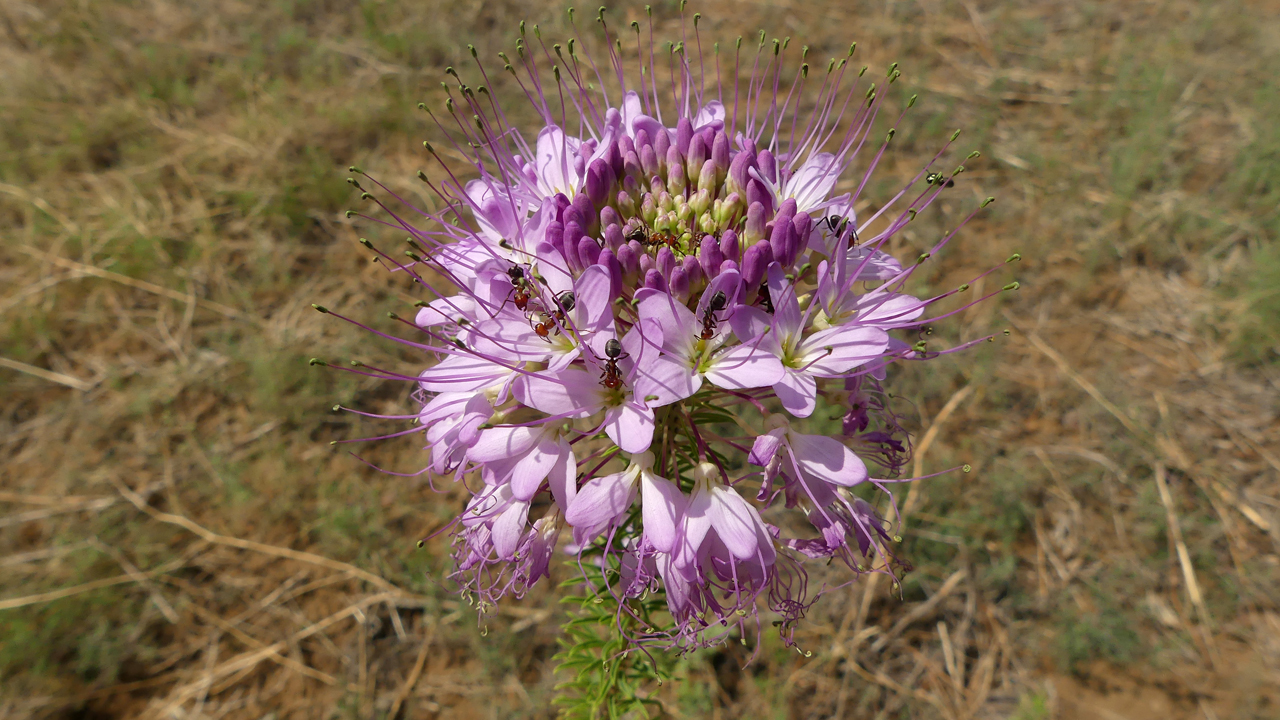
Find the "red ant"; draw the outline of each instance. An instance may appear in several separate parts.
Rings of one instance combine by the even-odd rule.
[[[651,231],[646,227],[642,225],[636,225],[623,237],[629,241],[635,240],[643,245],[654,246],[664,244],[675,251],[678,238],[674,234],[664,231]]]
[[[703,340],[711,340],[714,336],[718,320],[715,314],[724,309],[727,304],[727,295],[722,291],[717,291],[710,300],[707,307],[702,321],[703,325],[701,333],[698,337]]]
[[[615,338],[610,338],[605,345],[605,354],[607,358],[601,378],[601,385],[609,389],[617,389],[623,386],[623,382],[618,365],[618,360],[629,355],[623,354],[620,342]]]
[[[547,319],[534,325],[533,329],[539,337],[546,339],[554,332],[558,332],[558,326],[564,322],[565,313],[573,309],[576,301],[574,295],[571,291],[564,291],[556,300],[560,309],[555,310],[546,315]]]
[[[523,269],[517,265],[513,265],[506,271],[513,285],[513,292],[511,297],[517,309],[522,312],[526,312],[531,296],[531,292],[528,280]]]

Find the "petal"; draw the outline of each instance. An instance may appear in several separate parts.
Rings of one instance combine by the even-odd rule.
[[[768,466],[773,459],[782,444],[782,430],[780,429],[757,437],[747,460],[752,464],[760,466]]]
[[[554,438],[544,437],[541,442],[516,465],[511,476],[512,494],[517,500],[528,501],[536,494],[539,488],[559,459],[559,444]]]
[[[772,326],[772,318],[762,310],[755,307],[740,305],[735,308],[729,320],[735,336],[741,341],[745,343],[771,332]]]
[[[557,373],[541,373],[521,376],[514,385],[513,390],[517,398],[521,403],[551,415],[562,415],[570,417],[584,417],[599,411],[604,406],[599,383],[585,370],[571,368]]]
[[[423,371],[419,377],[419,384],[422,389],[431,392],[458,392],[484,389],[499,383],[511,372],[508,368],[484,358],[468,353],[459,353],[445,359],[436,365]]]
[[[612,299],[610,295],[611,282],[608,271],[600,265],[593,265],[586,269],[576,282],[574,291],[575,301],[574,316],[579,323],[575,329],[579,332],[597,332],[613,321],[610,304]]]
[[[582,487],[570,505],[565,516],[566,521],[576,529],[582,529],[585,540],[593,539],[627,510],[633,501],[636,493],[635,481],[639,471],[635,469],[595,478]]]
[[[492,539],[495,551],[501,559],[512,559],[519,545],[519,541],[525,530],[528,512],[530,507],[527,502],[514,502],[502,513],[492,525]]]
[[[670,356],[661,356],[636,367],[634,375],[634,397],[652,409],[676,402],[692,395],[701,387],[702,377],[687,362],[679,362]]]
[[[448,323],[455,323],[462,319],[475,322],[476,316],[477,302],[467,294],[436,298],[418,311],[414,323],[420,327],[428,327]]]
[[[699,487],[694,492],[686,507],[681,522],[675,550],[675,563],[681,567],[692,567],[696,565],[698,555],[707,534],[712,526],[709,511],[712,502],[710,492],[704,487]]]
[[[576,496],[578,491],[576,480],[576,472],[577,462],[571,447],[564,438],[560,438],[558,442],[559,448],[557,457],[548,475],[548,482],[553,498],[562,511],[566,511]]]
[[[653,319],[663,330],[663,348],[666,352],[684,358],[692,355],[699,324],[693,312],[668,293],[646,288],[636,292],[638,312],[640,319]]]
[[[582,142],[575,138],[566,136],[559,127],[551,125],[544,128],[537,136],[534,167],[537,176],[539,189],[548,197],[562,192],[571,199],[578,188],[579,180],[574,169],[573,158]]]
[[[671,481],[646,471],[641,471],[641,491],[643,530],[644,534],[658,551],[666,553],[671,552],[675,544],[677,524],[686,504],[686,498],[677,486]]]
[[[797,463],[802,471],[824,481],[844,486],[852,486],[867,480],[868,474],[866,466],[849,448],[833,438],[822,436],[791,433],[788,438]]]
[[[787,181],[783,191],[783,197],[795,198],[797,202],[797,212],[803,212],[825,205],[826,198],[834,188],[843,166],[831,153],[813,153],[800,168],[795,171]]]
[[[770,559],[773,544],[767,540],[767,533],[755,509],[730,488],[721,486],[711,488],[711,505],[707,512],[716,533],[732,555],[741,560],[756,558],[758,554]]]
[[[716,386],[728,389],[745,389],[771,386],[781,381],[785,369],[777,356],[763,347],[766,343],[759,341],[736,346],[716,354],[704,370],[706,379]]]
[[[633,402],[629,402],[607,411],[605,418],[605,429],[607,434],[619,448],[628,453],[638,453],[647,450],[651,444],[655,426],[653,410]]]
[[[781,266],[775,262],[770,265],[768,271],[768,283],[770,298],[774,307],[773,327],[779,338],[778,342],[786,346],[791,338],[799,335],[802,328],[803,319],[794,287],[784,276]]]
[[[887,329],[901,327],[923,314],[925,303],[917,298],[905,294],[885,292],[878,292],[861,296],[855,306],[857,313],[856,322],[863,325],[874,324]]]
[[[785,409],[795,417],[807,417],[812,414],[816,404],[816,381],[813,376],[786,368],[784,368],[784,377],[773,386],[774,391]]]
[[[879,328],[854,325],[846,325],[823,330],[805,339],[797,349],[797,353],[809,374],[818,377],[832,377],[841,375],[858,366],[883,355],[889,342],[889,335]]]
[[[490,462],[523,455],[539,441],[540,431],[529,427],[516,427],[514,428],[494,428],[482,431],[476,444],[468,452],[468,458],[475,462]]]

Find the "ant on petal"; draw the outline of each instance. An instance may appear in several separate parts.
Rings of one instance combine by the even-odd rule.
[[[541,322],[534,324],[533,329],[539,337],[546,339],[552,334],[557,333],[559,327],[564,321],[565,313],[571,311],[575,307],[576,301],[574,294],[570,291],[565,291],[555,299],[559,308],[545,315],[545,319]]]
[[[711,340],[714,336],[718,321],[716,314],[725,308],[727,304],[727,295],[722,291],[717,291],[712,297],[709,302],[702,320],[703,326],[699,338],[703,340]]]
[[[621,343],[615,338],[610,338],[605,345],[605,354],[607,358],[604,367],[604,371],[601,376],[601,385],[608,389],[618,389],[624,384],[618,365],[618,360],[630,355],[622,353]]]

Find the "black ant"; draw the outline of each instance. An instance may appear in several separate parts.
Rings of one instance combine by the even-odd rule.
[[[513,291],[511,298],[518,310],[522,312],[526,312],[531,296],[531,291],[528,280],[524,271],[519,265],[513,265],[506,271],[513,285]]]
[[[727,304],[727,295],[722,291],[717,291],[710,300],[707,307],[702,321],[703,325],[699,338],[703,340],[711,340],[714,336],[718,320],[715,314],[724,309]]]
[[[941,172],[933,172],[926,175],[925,179],[927,184],[932,185],[937,185],[946,188],[953,187],[955,183],[953,178],[946,177]]]
[[[773,314],[775,310],[769,289],[768,283],[766,280],[760,287],[758,295],[758,301],[768,313]]]
[[[605,345],[605,354],[607,358],[601,378],[601,385],[609,389],[617,389],[623,386],[623,382],[618,365],[618,360],[624,357],[628,357],[628,354],[623,354],[620,342],[615,338],[610,338]]]
[[[574,308],[576,301],[574,295],[571,291],[565,291],[558,296],[556,300],[559,309],[550,312],[544,321],[537,323],[533,326],[535,333],[542,338],[548,338],[553,332],[558,332],[558,328],[564,321],[565,313],[570,311]]]
[[[837,237],[843,235],[848,229],[850,225],[850,219],[837,215],[830,215],[819,220],[819,225],[824,225]],[[854,242],[858,240],[856,228],[853,233]]]

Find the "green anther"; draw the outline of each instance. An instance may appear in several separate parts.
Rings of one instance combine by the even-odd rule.
[[[561,52],[561,46],[558,42],[553,45],[553,50],[557,55],[563,62],[563,56]]]
[[[833,72],[836,62],[834,58],[829,60],[828,70],[828,74]]]
[[[1002,290],[1006,291],[1010,291],[1019,289],[1021,283],[1015,281],[1003,286]]]
[[[421,300],[414,302],[413,307],[421,308],[426,307],[430,304],[425,301]]]
[[[348,177],[346,180],[349,184],[355,187],[359,188],[360,186],[358,182],[353,178]]]
[[[1002,333],[1006,336],[1010,336],[1011,335],[1011,331],[1009,329],[1005,329]]]
[[[807,59],[807,55],[809,51],[809,46],[803,44],[802,49],[802,55],[801,59],[803,60]]]
[[[349,166],[348,170],[353,173],[360,174],[364,174],[362,170],[358,166]]]
[[[962,468],[962,472],[966,473],[970,473],[972,471],[972,467],[968,464],[964,464]]]
[[[695,13],[693,17],[693,21],[695,28],[696,28],[701,17],[701,13]]]
[[[874,96],[875,92],[875,83],[872,83],[869,88],[866,94],[866,99],[870,100]]]
[[[984,200],[980,206],[982,208],[986,207],[995,201],[995,197],[989,197]]]
[[[426,546],[425,545],[425,541],[423,540],[419,540],[416,544],[417,549],[421,549]]]
[[[898,68],[899,63],[894,61],[889,67],[886,73],[886,78],[892,75],[894,71]]]
[[[809,63],[803,63],[801,67],[801,71],[803,78],[807,78],[809,71]]]
[[[759,31],[759,38],[760,36],[759,45],[761,47],[763,47],[765,43],[766,35],[765,31],[763,29]]]
[[[962,293],[967,291],[970,287],[969,283],[965,283],[958,287],[958,292]]]
[[[917,100],[918,96],[914,94],[909,98],[907,105],[908,109],[909,108],[913,107]]]
[[[417,106],[419,110],[423,110],[424,112],[427,108],[425,102],[419,102]]]
[[[959,136],[962,130],[958,129],[953,133],[951,137],[951,141],[955,141]]]
[[[927,342],[923,340],[916,343],[913,347],[914,352],[925,353],[927,350]]]
[[[646,4],[645,7],[646,12],[649,17],[652,17],[652,9],[651,5]]]
[[[630,25],[637,33],[637,35],[640,31],[640,27],[638,21],[631,21]]]
[[[959,165],[953,172],[953,176],[956,175],[963,173],[965,170],[965,166],[963,165]]]
[[[365,365],[359,361],[356,360],[352,360],[348,363],[353,367],[362,367]]]
[[[355,215],[355,211],[351,210],[346,210],[345,213],[346,218],[349,219]]]
[[[526,25],[524,20],[519,22],[520,35],[523,37],[526,33]]]
[[[478,59],[478,54],[476,49],[473,44],[468,44],[467,47],[473,57]]]
[[[568,48],[570,56],[574,58],[575,48],[575,39],[571,38],[568,42]]]
[[[361,196],[362,201],[363,200],[372,200],[374,196],[368,192],[364,192]]]
[[[496,54],[499,58],[504,60],[504,62],[509,62],[509,57],[502,51],[500,51]]]
[[[1021,255],[1019,253],[1015,253],[1009,257],[1006,261],[1006,263],[1010,263],[1018,261],[1021,259]]]
[[[896,132],[896,128],[890,128],[887,133],[886,139],[885,141],[886,143],[890,142],[893,138]]]
[[[648,395],[644,398],[646,402],[650,402],[659,399],[659,396],[655,395]]]
[[[533,32],[534,30],[535,37],[541,40],[540,30],[540,26],[536,23],[533,27]]]
[[[560,82],[561,78],[560,75],[560,71],[558,65],[553,65],[553,74],[557,82]]]
[[[504,65],[504,69],[514,75],[515,75],[515,70],[513,66],[509,63],[508,63]]]
[[[740,50],[742,43],[742,39],[744,39],[740,36],[739,36],[736,41],[736,42],[735,46],[737,50]]]
[[[365,238],[358,238],[358,242],[364,246],[372,250],[373,246],[369,240]]]
[[[931,257],[931,253],[926,252],[923,253],[917,258],[916,263],[917,265],[922,263]]]
[[[567,9],[567,13],[569,17],[571,24],[574,20],[573,16],[575,8],[570,5]]]
[[[337,412],[341,410],[341,406],[337,404],[335,404],[332,408],[332,412]]]
[[[446,107],[448,111],[452,114],[454,111],[454,104],[451,97],[446,99]]]
[[[323,306],[316,304],[312,304],[312,307],[319,312],[323,314],[328,314],[329,310]]]
[[[412,251],[410,250],[405,250],[404,254],[416,262],[422,262],[422,258]]]
[[[429,182],[428,178],[423,171],[419,170],[417,174],[418,179],[424,182]]]
[[[967,159],[973,159],[981,156],[981,155],[980,151],[975,150],[970,153],[967,157]]]
[[[857,43],[855,40],[850,46],[848,52],[848,57],[852,57],[855,51],[856,51]]]
[[[859,72],[858,76],[860,78],[865,74],[869,67],[869,66],[864,65]]]
[[[909,217],[908,222],[913,221],[916,217],[918,213],[918,210],[913,208],[908,210]]]
[[[900,71],[895,70],[888,80],[890,84],[894,83],[901,75]]]
[[[431,154],[436,155],[433,147],[429,142],[425,141],[423,143],[424,148]]]
[[[326,366],[329,364],[317,358],[312,358],[308,361],[310,366]]]
[[[779,55],[781,50],[781,42],[776,38],[773,40],[774,52],[775,57]]]

